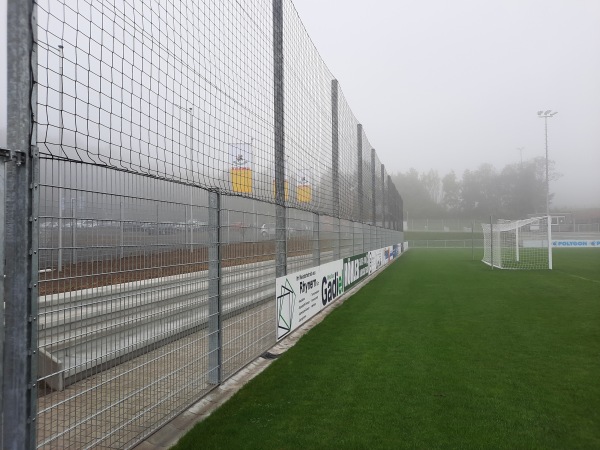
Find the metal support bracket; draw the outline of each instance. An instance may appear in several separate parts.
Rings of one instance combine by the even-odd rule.
[[[4,159],[4,162],[14,161],[17,165],[24,164],[26,160],[27,156],[26,152],[4,148],[0,148],[0,158]]]

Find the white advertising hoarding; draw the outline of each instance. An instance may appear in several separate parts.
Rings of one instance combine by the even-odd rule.
[[[346,287],[350,288],[400,255],[402,248],[401,244],[398,244],[339,260],[277,278],[276,287],[277,340],[282,338],[318,313],[344,293]]]
[[[312,317],[343,293],[343,278],[342,274],[343,264],[342,259],[316,267],[291,274],[276,279],[277,339],[280,339]]]

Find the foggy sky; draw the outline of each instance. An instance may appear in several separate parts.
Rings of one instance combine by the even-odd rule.
[[[476,169],[481,163],[491,163],[500,171],[505,165],[520,161],[519,147],[524,147],[523,160],[545,155],[544,120],[537,118],[537,111],[551,109],[559,113],[548,121],[549,158],[556,162],[556,170],[563,174],[560,180],[551,184],[550,190],[556,194],[552,207],[600,206],[600,0],[507,0],[492,2],[476,0],[428,0],[422,1],[374,0],[370,2],[351,0],[295,0],[294,4],[309,34],[329,68],[338,80],[350,105],[389,172],[405,171],[412,167],[420,171],[437,169],[441,176],[453,169],[460,178],[465,169]]]
[[[524,160],[544,155],[544,121],[537,118],[536,111],[550,109],[560,112],[549,123],[549,153],[562,177],[550,187],[556,195],[553,207],[600,206],[600,0],[504,0],[500,2],[486,2],[478,0],[431,0],[419,1],[377,0],[367,3],[354,0],[295,0],[294,4],[317,49],[340,84],[345,96],[389,173],[403,172],[412,167],[420,171],[437,169],[441,176],[453,169],[460,178],[465,169],[476,169],[481,163],[491,163],[500,171],[506,164],[519,162],[521,146]],[[2,32],[0,62],[5,67],[6,0],[0,0],[0,28]],[[0,124],[5,124],[5,101],[0,110]],[[6,75],[0,75],[0,89],[5,90]]]

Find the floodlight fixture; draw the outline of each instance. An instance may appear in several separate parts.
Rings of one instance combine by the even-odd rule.
[[[552,110],[547,110],[545,111],[538,111],[537,113],[539,118],[544,118],[546,119],[552,117],[558,113],[559,112],[552,112]]]

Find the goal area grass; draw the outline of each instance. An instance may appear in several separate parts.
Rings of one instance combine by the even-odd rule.
[[[492,270],[477,257],[472,261],[470,250],[412,249],[334,311],[231,399],[181,439],[176,449],[244,448],[251,449],[366,448],[600,448],[600,251],[589,249],[568,249],[554,252],[555,270],[524,271]]]

